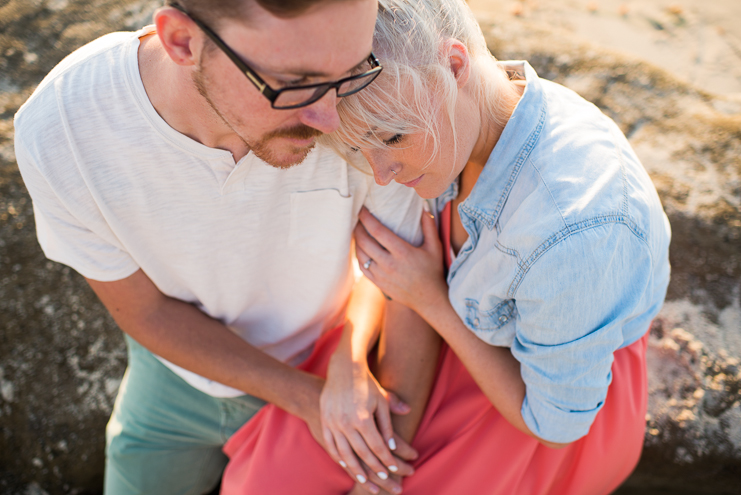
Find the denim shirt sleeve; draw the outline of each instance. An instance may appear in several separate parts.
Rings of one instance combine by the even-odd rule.
[[[521,374],[526,386],[526,396],[520,409],[524,421],[535,435],[548,441],[567,443],[586,435],[597,413],[603,405],[612,376],[613,352],[624,344],[622,328],[640,306],[652,277],[652,259],[646,242],[628,225],[619,223],[602,223],[570,234],[550,247],[546,247],[522,279],[515,296],[518,311],[516,334],[511,350],[521,364]]]

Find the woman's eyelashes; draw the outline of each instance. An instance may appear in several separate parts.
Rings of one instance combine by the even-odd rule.
[[[384,145],[389,146],[394,145],[398,143],[403,139],[404,135],[402,134],[396,134],[390,138],[382,141]],[[347,145],[350,152],[355,153],[361,150],[358,146]]]
[[[386,140],[383,140],[383,143],[388,146],[393,145],[398,143],[402,140],[403,136],[402,134],[397,134]]]

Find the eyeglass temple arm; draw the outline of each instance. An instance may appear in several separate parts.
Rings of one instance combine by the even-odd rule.
[[[278,94],[271,88],[246,64],[222,41],[220,37],[205,24],[197,18],[188,13],[183,7],[176,3],[173,3],[169,5],[178,10],[190,18],[232,61],[250,80],[260,92],[271,98],[275,98]]]

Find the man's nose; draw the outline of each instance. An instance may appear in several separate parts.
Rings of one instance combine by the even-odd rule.
[[[322,98],[308,106],[301,109],[300,118],[301,122],[326,134],[333,132],[339,127],[340,121],[337,109],[338,99],[337,94],[335,89],[330,89]]]

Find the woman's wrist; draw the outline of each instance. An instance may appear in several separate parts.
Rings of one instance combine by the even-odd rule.
[[[327,371],[327,378],[334,374],[347,375],[353,375],[359,371],[364,371],[368,369],[367,356],[361,352],[354,352],[350,349],[342,349],[338,347],[329,360]]]
[[[453,308],[452,307],[448,298],[447,290],[436,290],[423,295],[411,308],[434,328],[435,328],[434,322],[437,320],[441,310],[443,310],[447,307]],[[445,289],[447,289],[447,285],[445,285]]]

